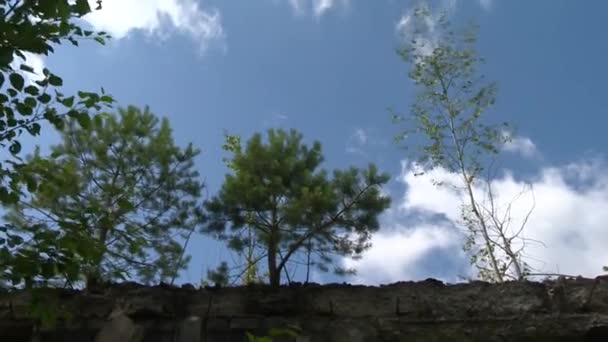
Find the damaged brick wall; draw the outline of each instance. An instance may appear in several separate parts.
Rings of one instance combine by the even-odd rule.
[[[447,341],[608,341],[608,278],[575,279],[541,283],[530,282],[495,284],[481,282],[447,285],[435,280],[397,283],[378,287],[342,285],[297,285],[285,286],[276,291],[262,286],[216,289],[212,288],[196,289],[188,284],[180,288],[167,286],[147,287],[131,283],[111,285],[94,293],[52,290],[59,300],[60,312],[70,312],[71,320],[58,322],[53,328],[43,328],[32,321],[29,308],[30,294],[25,292],[0,294],[0,341],[83,341],[109,342],[122,341],[194,342],[243,342],[245,331],[261,335],[273,327],[295,326],[301,330],[300,336],[281,339],[280,341],[316,342]]]

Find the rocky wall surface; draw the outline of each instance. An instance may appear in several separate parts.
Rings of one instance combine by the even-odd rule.
[[[273,290],[264,286],[196,289],[188,284],[179,288],[167,286],[146,287],[132,283],[115,284],[92,292],[48,290],[47,296],[57,301],[56,308],[69,317],[49,329],[32,320],[31,306],[32,294],[25,292],[0,294],[0,341],[83,341],[107,342],[124,341],[194,342],[220,342],[245,341],[245,332],[263,335],[271,329],[290,326],[300,331],[299,337],[283,337],[275,340],[305,342],[453,341],[608,341],[608,278],[593,279],[572,279],[541,283],[519,282],[492,284],[481,282],[447,285],[435,280],[397,283],[378,287],[347,285],[292,285]]]

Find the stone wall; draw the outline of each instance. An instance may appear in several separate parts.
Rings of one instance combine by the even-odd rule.
[[[196,289],[188,284],[180,288],[166,286],[146,287],[131,283],[112,285],[92,293],[69,291],[49,290],[48,298],[58,298],[58,310],[70,314],[71,319],[59,322],[52,328],[43,328],[33,322],[29,304],[32,295],[24,292],[0,294],[0,341],[14,342],[27,341],[88,341],[105,342],[128,341],[189,342],[242,342],[246,331],[261,335],[273,327],[293,326],[301,330],[300,336],[281,339],[276,341],[321,342],[438,341],[608,341],[608,278],[578,279],[539,283],[530,282],[493,284],[481,282],[447,285],[435,280],[397,283],[378,287],[343,285],[287,285],[275,291],[263,286],[216,289],[212,288]]]

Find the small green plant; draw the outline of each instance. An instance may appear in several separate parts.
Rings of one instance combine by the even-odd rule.
[[[246,331],[247,342],[273,342],[275,337],[286,336],[296,337],[299,335],[300,329],[295,327],[290,327],[286,328],[271,328],[269,331],[268,336],[256,336]]]

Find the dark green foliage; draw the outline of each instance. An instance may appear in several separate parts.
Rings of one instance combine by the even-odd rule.
[[[19,202],[23,190],[34,191],[41,185],[29,171],[40,171],[50,165],[27,166],[23,165],[20,157],[22,133],[27,133],[33,137],[40,134],[43,123],[47,121],[59,129],[64,128],[66,118],[78,118],[81,123],[87,121],[90,111],[109,106],[115,101],[101,89],[101,94],[90,92],[80,92],[77,98],[63,94],[58,90],[63,83],[62,78],[45,68],[36,75],[31,63],[31,55],[48,55],[54,52],[54,48],[67,40],[76,46],[79,39],[94,39],[102,45],[109,36],[103,32],[95,33],[82,30],[74,21],[92,10],[86,0],[71,1],[65,0],[0,0],[0,205],[13,205]],[[79,266],[92,250],[86,240],[80,240],[76,235],[58,236],[56,232],[38,231],[33,227],[29,227],[35,233],[22,242],[23,236],[20,232],[21,228],[0,222],[0,279],[11,279],[13,283],[23,283],[27,286],[34,285],[34,279],[44,279],[59,273],[69,278],[75,275]],[[62,175],[53,175],[57,182],[70,180],[61,179]],[[97,1],[97,9],[101,8],[101,1]],[[74,229],[66,223],[66,230]]]
[[[363,170],[355,168],[334,171],[332,178],[325,170],[319,168],[323,160],[320,142],[314,142],[311,148],[302,143],[302,136],[295,131],[268,130],[268,141],[263,141],[261,134],[255,134],[242,150],[239,140],[229,136],[225,148],[232,152],[232,157],[228,161],[233,173],[227,174],[219,193],[205,204],[210,218],[205,230],[227,241],[229,248],[242,252],[253,246],[259,250],[259,256],[255,260],[266,257],[269,279],[272,286],[279,286],[281,275],[288,263],[308,246],[317,255],[316,264],[323,271],[333,261],[331,255],[358,257],[368,247],[371,234],[379,228],[378,217],[390,204],[390,199],[381,193],[380,187],[388,181],[389,175],[379,174],[374,164]],[[249,264],[255,258],[249,258]]]
[[[199,202],[202,186],[194,167],[194,158],[199,152],[190,145],[184,150],[174,144],[168,120],[160,120],[146,109],[142,111],[134,107],[119,110],[118,115],[97,116],[86,129],[75,123],[76,119],[70,120],[62,133],[62,143],[52,147],[51,157],[41,157],[37,151],[24,166],[33,178],[32,182],[40,185],[29,197],[12,206],[6,218],[13,230],[28,239],[8,249],[13,254],[15,247],[19,250],[39,250],[32,243],[59,241],[51,247],[62,246],[79,260],[69,274],[55,268],[42,269],[42,278],[57,276],[73,281],[84,272],[89,277],[101,277],[107,280],[115,280],[125,277],[136,278],[146,283],[171,280],[189,261],[188,257],[182,258],[183,249],[177,239],[185,239],[202,222],[202,206]],[[55,237],[49,240],[35,238],[42,233]]]
[[[247,342],[274,342],[276,337],[281,340],[282,337],[286,337],[297,338],[301,332],[300,327],[290,326],[286,328],[271,328],[269,331],[267,336],[256,336],[247,331],[246,334]]]
[[[47,120],[57,128],[62,128],[64,124],[62,118],[67,115],[83,119],[89,116],[88,111],[93,108],[98,109],[113,102],[112,97],[105,94],[85,93],[76,101],[71,97],[67,97],[56,89],[63,85],[63,80],[57,75],[45,68],[40,76],[35,74],[27,54],[49,55],[54,52],[54,46],[67,40],[77,45],[77,39],[88,37],[92,34],[76,25],[73,21],[92,10],[86,0],[78,0],[73,4],[67,0],[44,1],[40,0],[0,0],[0,148],[8,148],[14,159],[0,160],[0,203],[15,203],[19,195],[19,186],[22,182],[21,175],[13,168],[19,161],[17,156],[21,150],[20,136],[24,131],[36,137],[40,132],[39,121]],[[109,36],[102,32],[93,34],[103,44]],[[99,9],[102,1],[98,1]],[[39,80],[33,80],[36,75]]]
[[[222,262],[216,269],[207,271],[207,280],[217,286],[225,287],[229,285],[230,279],[229,268],[227,262]]]

